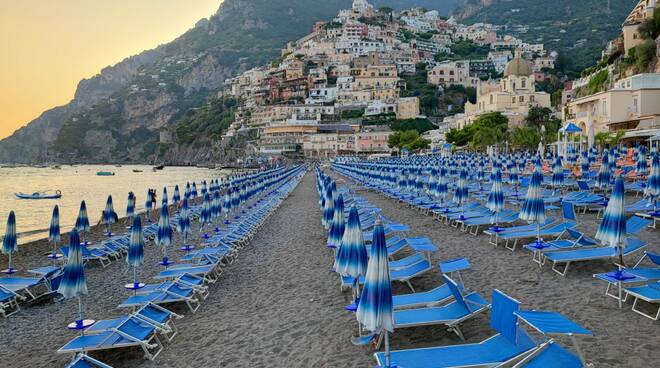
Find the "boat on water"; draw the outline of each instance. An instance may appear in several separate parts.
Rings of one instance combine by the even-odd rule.
[[[155,171],[159,170],[163,170],[164,169],[164,165],[156,165],[158,166],[154,166],[153,169]]]
[[[51,191],[36,192],[29,194],[18,192],[20,193],[15,193],[15,196],[19,199],[58,199],[62,197],[61,191],[57,190],[53,192]]]
[[[98,176],[113,176],[116,174],[113,172],[104,171],[100,171],[95,174]]]
[[[131,170],[135,173],[142,173],[143,171],[144,170],[135,169]]]

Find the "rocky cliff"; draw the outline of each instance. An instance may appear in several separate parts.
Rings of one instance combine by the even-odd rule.
[[[203,19],[183,35],[169,43],[126,59],[116,65],[103,69],[97,76],[80,81],[73,100],[69,104],[46,111],[38,118],[0,142],[0,163],[77,162],[152,162],[158,156],[160,131],[177,123],[190,111],[204,105],[221,87],[225,79],[254,66],[265,64],[277,55],[284,44],[307,33],[315,21],[331,19],[339,9],[350,7],[351,0],[336,0],[314,1],[314,6],[310,6],[310,0],[224,0],[216,14],[207,19]],[[391,6],[397,8],[418,6],[449,11],[458,0],[380,0],[375,2],[377,6]],[[216,146],[218,141],[209,141],[196,136],[197,143],[187,143],[186,148],[176,152],[178,160],[192,160],[207,156],[217,160],[220,150],[199,156],[194,150],[208,152],[207,145]]]

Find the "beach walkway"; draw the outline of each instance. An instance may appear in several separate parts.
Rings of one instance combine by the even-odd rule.
[[[180,333],[154,362],[140,361],[138,367],[359,367],[373,365],[373,360],[366,350],[351,345],[350,337],[357,327],[354,316],[342,309],[348,302],[339,290],[338,277],[331,273],[332,255],[325,246],[326,234],[320,223],[320,213],[313,173],[308,173],[291,195],[265,224],[249,245],[242,250],[235,264],[227,268],[216,285],[211,286],[211,294],[196,314],[187,316],[178,323]]]

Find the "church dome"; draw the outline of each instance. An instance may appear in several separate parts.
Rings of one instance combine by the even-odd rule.
[[[515,57],[510,61],[507,64],[504,71],[504,77],[512,76],[528,76],[533,74],[532,69],[528,61],[523,58],[519,49],[515,53]]]

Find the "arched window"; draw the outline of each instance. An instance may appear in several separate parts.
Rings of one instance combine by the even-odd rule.
[[[521,88],[524,88],[522,89],[526,88],[526,80],[527,79],[523,78],[521,80]]]

